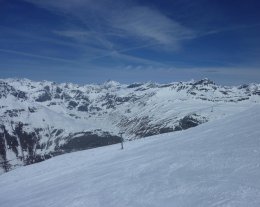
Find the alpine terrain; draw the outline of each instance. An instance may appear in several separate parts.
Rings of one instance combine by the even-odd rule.
[[[177,82],[168,84],[146,83],[121,84],[113,81],[109,81],[99,85],[80,85],[68,83],[59,84],[47,81],[37,82],[26,79],[0,79],[0,173],[8,171],[17,167],[38,162],[59,154],[119,143],[121,131],[125,140],[133,140],[154,135],[183,130],[208,122],[227,117],[233,114],[241,113],[251,107],[260,103],[260,84],[252,84],[232,87],[216,85],[212,80],[204,79],[199,81]]]

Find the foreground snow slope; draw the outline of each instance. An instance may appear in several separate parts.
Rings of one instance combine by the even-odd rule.
[[[47,161],[17,169],[13,171],[0,176],[0,207],[41,207],[45,206],[52,207],[63,207],[104,206],[108,207],[137,206],[143,207],[148,206],[232,206],[260,206],[260,132],[259,128],[260,118],[260,106],[256,106],[251,109],[234,116],[211,122],[183,131],[156,136],[149,138],[126,143],[125,150],[121,150],[119,145],[110,146],[58,156]]]

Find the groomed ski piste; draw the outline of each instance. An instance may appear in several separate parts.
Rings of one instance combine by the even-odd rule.
[[[125,149],[120,151],[120,145],[114,145],[57,156],[46,161],[17,169],[0,176],[0,207],[7,207],[123,207],[127,206],[136,207],[149,207],[154,206],[159,207],[199,206],[206,207],[224,206],[243,207],[260,206],[260,110],[260,106],[255,106],[250,109],[225,118],[206,123],[196,127],[183,131],[159,135],[125,143]]]

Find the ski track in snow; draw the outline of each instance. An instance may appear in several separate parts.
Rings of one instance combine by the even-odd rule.
[[[155,136],[125,143],[125,149],[120,151],[120,144],[62,155],[43,162],[17,169],[0,176],[0,207],[6,207],[85,207],[113,207],[132,206],[139,207],[162,206],[166,207],[191,206],[227,206],[240,207],[260,206],[260,132],[259,128],[260,118],[260,105],[236,115],[214,121],[183,131]]]

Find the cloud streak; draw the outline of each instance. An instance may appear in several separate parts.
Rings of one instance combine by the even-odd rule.
[[[130,60],[135,64],[143,63],[146,65],[150,63],[156,65],[161,65],[149,57],[139,57],[133,52],[143,49],[153,51],[176,51],[181,48],[184,41],[196,38],[196,32],[191,29],[186,27],[180,23],[168,17],[160,11],[151,8],[147,6],[141,6],[131,1],[121,1],[115,2],[111,0],[59,0],[23,0],[36,6],[42,8],[59,15],[64,18],[66,24],[56,30],[52,31],[52,34],[57,37],[57,42],[60,37],[70,40],[67,42],[78,44],[86,50],[82,54],[83,58],[79,58],[81,63],[87,65],[95,62],[101,59],[105,61],[109,59],[115,62],[124,62],[128,64]],[[73,19],[72,24],[67,23]]]
[[[62,31],[55,31],[57,34],[79,40],[83,40],[90,39],[95,40],[101,44],[110,43],[111,49],[114,45],[118,46],[113,39],[113,36],[121,37],[122,41],[127,40],[137,44],[147,44],[147,42],[155,42],[172,48],[173,49],[180,47],[182,41],[195,38],[196,34],[194,31],[169,18],[159,11],[145,6],[141,6],[131,3],[118,3],[115,7],[117,8],[111,8],[112,3],[111,1],[76,0],[77,1],[61,0],[52,1],[48,0],[37,0],[39,1],[31,0],[24,0],[38,6],[49,10],[53,12],[72,16],[83,22],[86,27],[80,30],[75,30],[69,29]]]
[[[217,29],[213,30],[210,30],[206,32],[204,32],[198,35],[198,37],[201,37],[211,35],[215,35],[215,34],[227,32],[240,30],[244,30],[256,27],[259,27],[260,25],[260,24],[250,24],[248,25],[240,25],[224,28]]]
[[[173,45],[177,44],[182,40],[187,39],[191,39],[195,37],[195,33],[190,29],[183,26],[179,23],[167,17],[161,13],[155,10],[153,10],[147,7],[142,7],[138,6],[125,11],[121,16],[117,16],[113,17],[111,24],[113,27],[118,29],[130,36],[135,36],[141,38],[139,39],[154,41],[161,44],[169,45]]]
[[[0,52],[14,54],[16,55],[20,55],[34,58],[46,59],[47,60],[58,61],[68,63],[74,63],[74,64],[77,62],[61,58],[46,56],[38,55],[30,53],[23,52],[14,50],[1,49],[0,47]]]

